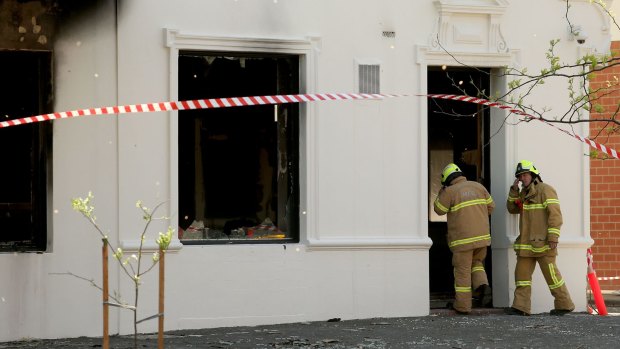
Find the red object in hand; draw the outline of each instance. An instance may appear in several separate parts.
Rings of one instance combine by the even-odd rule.
[[[523,204],[521,200],[517,199],[516,201],[515,199],[515,204],[522,210],[523,208]]]

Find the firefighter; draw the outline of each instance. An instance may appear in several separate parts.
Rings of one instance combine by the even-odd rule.
[[[554,309],[550,310],[550,315],[564,315],[574,310],[574,305],[564,281],[556,264],[557,248],[562,222],[562,216],[558,197],[554,188],[542,181],[539,171],[530,160],[522,160],[517,165],[515,173],[516,178],[509,190],[507,202],[507,209],[512,214],[519,214],[519,236],[515,239],[514,247],[517,257],[515,272],[515,288],[513,304],[510,308],[506,308],[505,312],[510,315],[531,315],[531,294],[532,276],[537,262],[538,263],[554,299]],[[521,181],[522,189],[518,188]]]
[[[467,180],[458,166],[451,162],[443,170],[441,176],[442,187],[434,203],[434,211],[441,216],[447,214],[448,236],[448,245],[452,253],[452,263],[454,270],[455,286],[455,302],[448,305],[460,314],[466,314],[470,312],[472,307],[472,288],[479,297],[481,305],[486,306],[490,305],[492,293],[484,266],[484,261],[487,254],[487,248],[491,243],[489,216],[496,205],[486,188],[477,182]]]

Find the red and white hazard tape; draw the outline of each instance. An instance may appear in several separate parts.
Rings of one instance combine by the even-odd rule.
[[[293,103],[312,102],[316,101],[337,100],[381,99],[389,97],[399,97],[407,95],[384,94],[308,94],[261,96],[237,97],[221,98],[163,102],[109,107],[81,109],[70,111],[45,114],[0,122],[0,128],[52,120],[94,115],[138,113],[185,110],[207,109],[248,106]]]
[[[613,158],[620,159],[618,152],[614,149],[595,142],[587,138],[569,132],[556,126],[555,125],[536,116],[528,114],[521,110],[515,109],[509,106],[483,99],[468,96],[456,95],[427,95],[431,98],[437,98],[455,100],[484,105],[487,106],[507,110],[512,113],[534,119],[542,122],[568,135],[577,139],[582,142],[587,144],[592,147],[605,153]]]
[[[94,115],[137,113],[220,108],[275,104],[298,103],[333,100],[351,100],[380,99],[394,97],[417,96],[432,98],[454,100],[483,105],[490,107],[506,110],[512,113],[541,121],[552,127],[593,147],[616,159],[620,159],[617,151],[584,137],[571,133],[537,117],[503,104],[469,96],[444,94],[417,95],[397,94],[371,94],[329,93],[327,94],[308,94],[238,97],[164,102],[108,107],[83,109],[45,114],[0,122],[0,128],[52,120]]]

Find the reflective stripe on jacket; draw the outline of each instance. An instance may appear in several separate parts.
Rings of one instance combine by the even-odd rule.
[[[490,245],[491,235],[490,237],[489,217],[495,206],[493,199],[483,185],[473,181],[468,181],[465,177],[461,176],[451,181],[451,185],[442,189],[439,193],[434,203],[434,210],[437,214],[442,215],[447,214],[448,228],[448,245],[452,251],[464,251]]]
[[[550,249],[549,242],[557,242],[560,234],[560,229],[562,225],[562,216],[558,197],[554,188],[546,183],[535,181],[528,188],[524,188],[520,191],[510,188],[507,201],[507,208],[510,213],[515,214],[520,214],[519,227],[520,234],[515,241],[514,248],[519,256],[528,257],[536,257],[545,255],[552,256],[557,255],[557,249]]]

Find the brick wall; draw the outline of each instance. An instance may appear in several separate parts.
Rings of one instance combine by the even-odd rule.
[[[620,276],[620,160],[614,159],[605,160],[591,159],[590,164],[591,168],[590,172],[591,180],[590,190],[591,210],[591,236],[595,242],[592,248],[595,269],[598,277],[611,277]],[[590,137],[596,137],[596,141],[620,151],[620,125],[597,123],[590,123]],[[616,110],[620,104],[620,89],[616,89],[612,94],[601,99],[600,103],[605,109],[603,113],[592,113],[592,118],[603,117],[609,118]],[[620,66],[608,68],[604,73],[598,73],[591,83],[591,87],[596,88],[607,83],[607,81],[615,81],[615,77],[620,78]],[[599,280],[602,290],[620,290],[620,280]],[[613,52],[620,53],[620,41],[614,41],[611,46]],[[612,135],[604,131],[612,127],[618,128],[618,134]],[[620,115],[615,117],[620,120]],[[602,129],[603,133],[599,134]]]

